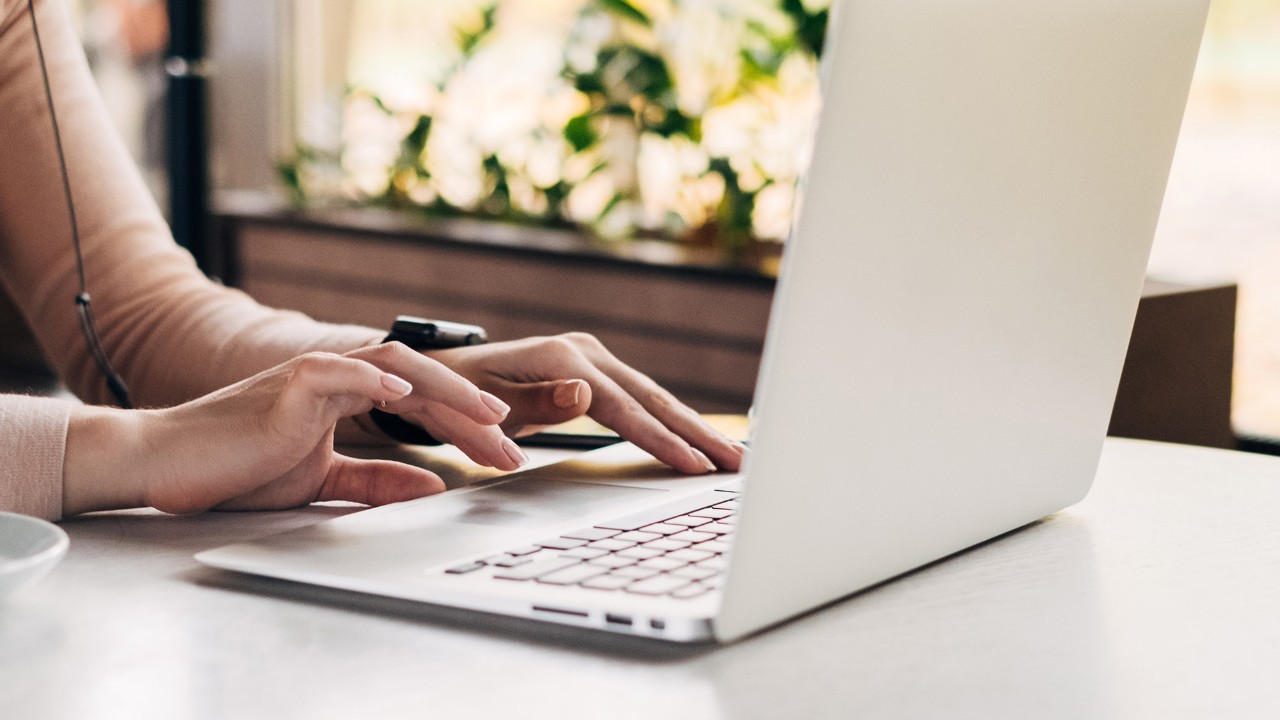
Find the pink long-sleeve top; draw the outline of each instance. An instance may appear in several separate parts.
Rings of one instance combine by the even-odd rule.
[[[265,308],[244,294],[209,281],[199,272],[190,256],[173,242],[168,228],[111,125],[91,77],[63,1],[39,0],[35,3],[79,221],[88,286],[104,348],[129,386],[136,405],[156,407],[181,403],[237,381],[309,350],[343,352],[376,340],[380,333],[368,328],[322,324],[296,313]],[[111,403],[111,398],[82,337],[74,304],[78,289],[69,220],[35,42],[26,0],[0,0],[0,282],[22,313],[60,377],[86,403]],[[62,516],[64,450],[73,401],[0,394],[0,509],[54,519]]]

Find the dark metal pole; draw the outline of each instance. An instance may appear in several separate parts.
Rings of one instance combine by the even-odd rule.
[[[165,128],[171,226],[177,242],[191,252],[202,269],[210,271],[210,187],[208,167],[207,88],[208,62],[205,56],[205,0],[166,0],[170,27],[170,39],[165,68],[168,77]]]

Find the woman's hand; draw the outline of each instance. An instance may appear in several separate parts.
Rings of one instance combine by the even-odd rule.
[[[738,471],[746,449],[713,429],[694,412],[651,379],[618,360],[595,337],[580,332],[561,335],[434,351],[429,355],[478,386],[504,399],[513,409],[500,426],[512,437],[527,434],[587,414],[674,468],[690,474],[705,473],[720,468]]]
[[[173,408],[133,411],[94,407],[78,408],[73,414],[68,433],[64,472],[64,511],[68,514],[120,507],[151,506],[168,512],[183,513],[211,509],[276,509],[296,507],[322,500],[347,500],[376,505],[416,498],[444,490],[442,479],[429,471],[396,462],[360,460],[343,456],[333,451],[334,425],[339,418],[367,412],[376,404],[396,412],[410,412],[428,420],[431,432],[458,439],[475,461],[511,470],[523,463],[524,455],[497,427],[508,415],[508,406],[436,362],[394,344],[360,349],[343,355],[316,353],[305,355],[217,392]],[[417,388],[400,376],[414,376]]]

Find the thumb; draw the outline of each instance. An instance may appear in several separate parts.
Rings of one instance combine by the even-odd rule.
[[[334,461],[316,500],[344,500],[375,506],[415,499],[444,491],[446,487],[442,479],[434,473],[415,466],[388,460],[366,460],[352,458],[334,453]]]
[[[590,407],[593,393],[588,383],[580,379],[557,380],[528,383],[511,383],[501,391],[513,409],[502,425],[504,429],[518,431],[529,428],[560,424],[584,415]]]

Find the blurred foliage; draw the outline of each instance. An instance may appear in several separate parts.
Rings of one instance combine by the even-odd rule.
[[[420,210],[436,215],[468,215],[539,224],[583,227],[604,238],[623,239],[642,234],[719,247],[728,255],[739,255],[759,240],[754,219],[759,193],[779,182],[794,183],[794,177],[777,178],[748,158],[730,157],[704,146],[704,121],[712,114],[777,84],[785,63],[800,56],[812,67],[821,51],[828,15],[827,0],[722,0],[711,19],[736,31],[738,47],[729,49],[730,63],[704,69],[685,61],[697,38],[677,35],[690,7],[706,16],[706,0],[583,0],[567,36],[559,82],[573,89],[578,109],[556,128],[533,130],[531,144],[559,143],[560,172],[551,182],[498,150],[477,150],[479,195],[466,203],[450,201],[432,157],[436,117],[420,110],[395,109],[365,88],[349,87],[346,101],[372,105],[398,127],[398,150],[385,166],[385,183],[377,182],[378,191],[346,191],[343,202]],[[679,180],[702,189],[692,203],[702,208],[667,209],[656,219],[640,183],[641,149],[656,140],[697,159]],[[300,146],[293,157],[280,165],[280,179],[297,204],[328,202],[306,179],[318,174],[343,175],[347,147],[328,152]],[[444,97],[490,43],[500,42],[501,4],[493,0],[482,8],[480,24],[456,32],[456,59],[430,91]],[[599,196],[594,203],[581,200],[593,192]],[[688,87],[703,88],[691,100]]]

